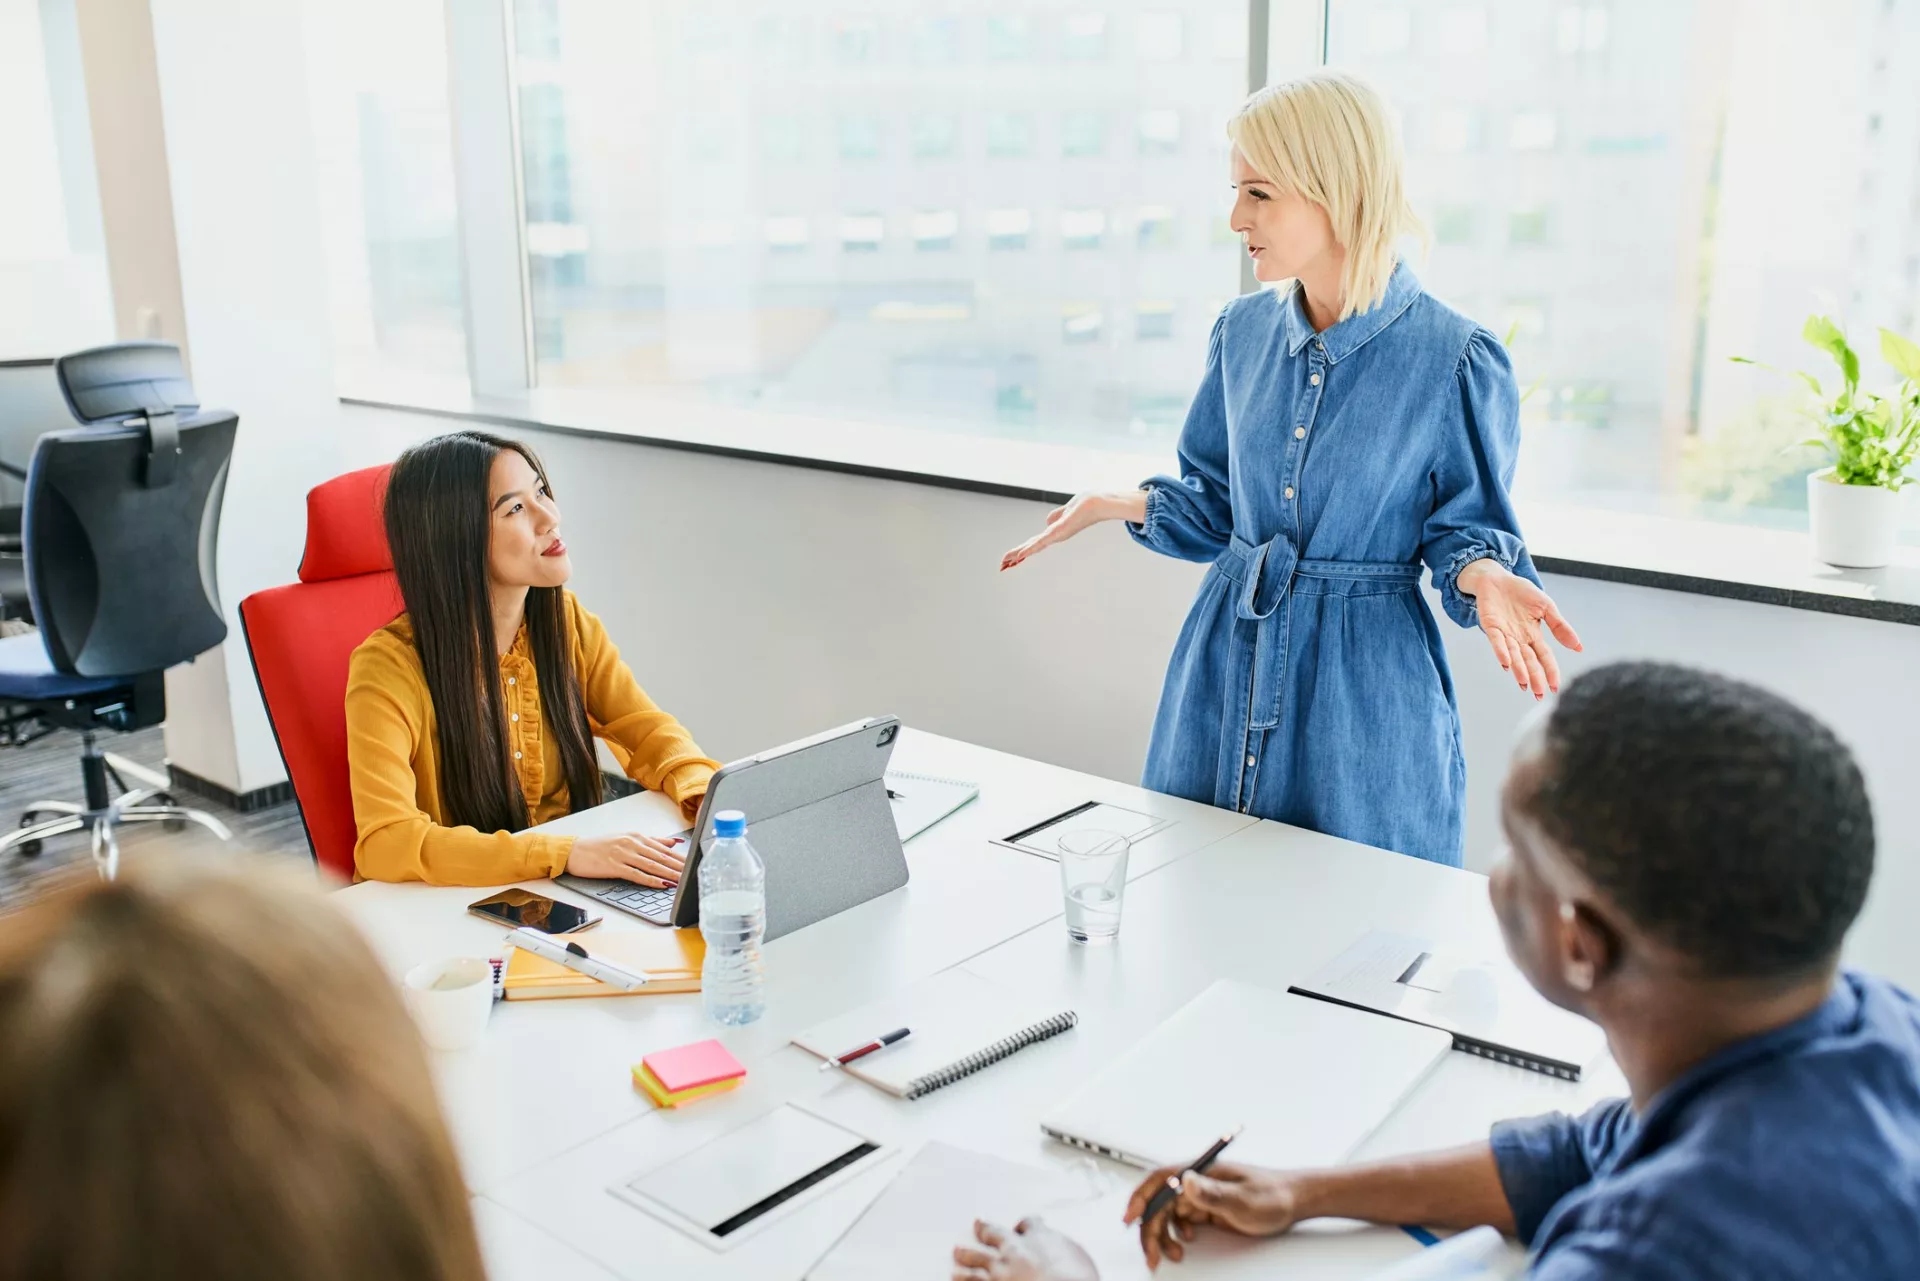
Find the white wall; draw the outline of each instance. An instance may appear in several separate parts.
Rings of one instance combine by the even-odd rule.
[[[1570,577],[1550,577],[1546,585],[1585,643],[1587,653],[1570,657],[1564,667],[1571,674],[1600,662],[1652,658],[1706,667],[1764,686],[1797,702],[1831,726],[1860,760],[1874,801],[1879,854],[1873,893],[1851,940],[1851,959],[1920,988],[1920,939],[1912,924],[1920,897],[1920,664],[1920,628]],[[1468,864],[1483,870],[1498,853],[1496,793],[1502,759],[1531,703],[1487,657],[1481,636],[1448,627],[1448,648],[1456,675],[1469,768]]]
[[[723,760],[862,715],[891,711],[924,728],[1122,780],[1137,779],[1167,656],[1203,570],[1138,550],[1116,526],[1097,530],[1002,576],[998,555],[1036,528],[1046,507],[1036,503],[551,433],[525,433],[547,459],[561,503],[583,601],[603,617],[644,685]],[[1567,659],[1570,673],[1597,662],[1645,656],[1712,667],[1776,689],[1827,719],[1861,757],[1878,806],[1882,870],[1854,947],[1862,961],[1920,984],[1920,942],[1906,925],[1920,891],[1920,730],[1920,628],[1558,576],[1547,585],[1584,637],[1588,653]],[[1459,688],[1469,766],[1468,863],[1484,870],[1498,849],[1495,797],[1509,743],[1532,703],[1491,660],[1482,638],[1442,621]],[[355,451],[371,457],[452,425],[445,420],[347,407],[342,420]]]
[[[339,433],[326,271],[306,85],[302,6],[253,0],[78,0],[77,6],[119,337],[161,337],[185,347],[196,387],[207,404],[238,409],[241,425],[227,485],[217,573],[231,633],[228,643],[169,674],[168,752],[174,763],[238,793],[285,779],[240,638],[234,605],[250,592],[288,580],[302,548],[306,489],[358,461]]]

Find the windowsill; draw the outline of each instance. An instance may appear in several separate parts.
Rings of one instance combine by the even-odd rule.
[[[1144,448],[1137,453],[828,418],[745,407],[735,408],[641,392],[607,392],[545,387],[510,396],[477,396],[440,387],[415,385],[341,397],[346,404],[434,414],[470,421],[620,440],[668,448],[1056,503],[1084,490],[1128,488],[1171,465],[1170,457]]]
[[[1520,516],[1540,571],[1781,606],[1920,626],[1920,549],[1901,545],[1890,565],[1879,569],[1841,569],[1816,562],[1808,533],[1707,521],[1522,504]]]
[[[1083,490],[1132,489],[1144,477],[1172,469],[1172,450],[1128,452],[731,408],[642,394],[537,389],[515,396],[485,397],[415,385],[342,396],[343,404],[434,415],[519,429],[557,432],[1056,504]],[[1523,501],[1519,511],[1536,564],[1542,572],[1920,626],[1920,549],[1902,546],[1891,565],[1877,570],[1842,570],[1816,563],[1806,533]]]

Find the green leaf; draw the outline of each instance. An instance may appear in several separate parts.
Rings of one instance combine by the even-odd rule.
[[[1906,381],[1920,383],[1920,344],[1884,328],[1880,331],[1882,356]]]
[[[1845,382],[1850,388],[1859,382],[1859,363],[1857,355],[1849,345],[1843,331],[1830,318],[1816,314],[1808,317],[1803,328],[1804,340],[1829,354],[1842,371]]]
[[[1804,371],[1795,371],[1795,375],[1805,383],[1816,397],[1824,397],[1825,393],[1821,383],[1814,375]]]

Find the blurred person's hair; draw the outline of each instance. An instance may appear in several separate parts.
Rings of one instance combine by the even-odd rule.
[[[174,870],[63,886],[0,921],[0,1277],[114,1281],[133,1277],[212,1281],[481,1281],[483,1270],[467,1195],[434,1090],[424,1049],[394,986],[354,928],[314,891],[253,877]]]
[[[1230,140],[1257,174],[1326,210],[1335,241],[1346,250],[1341,319],[1373,309],[1384,297],[1397,260],[1397,241],[1408,235],[1426,239],[1426,231],[1406,196],[1402,142],[1390,107],[1371,83],[1349,72],[1323,68],[1253,93],[1226,126]]]

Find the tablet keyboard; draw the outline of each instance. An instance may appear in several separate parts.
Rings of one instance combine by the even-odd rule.
[[[620,907],[648,919],[664,921],[670,918],[676,890],[631,885],[612,888],[596,893],[593,897]]]

